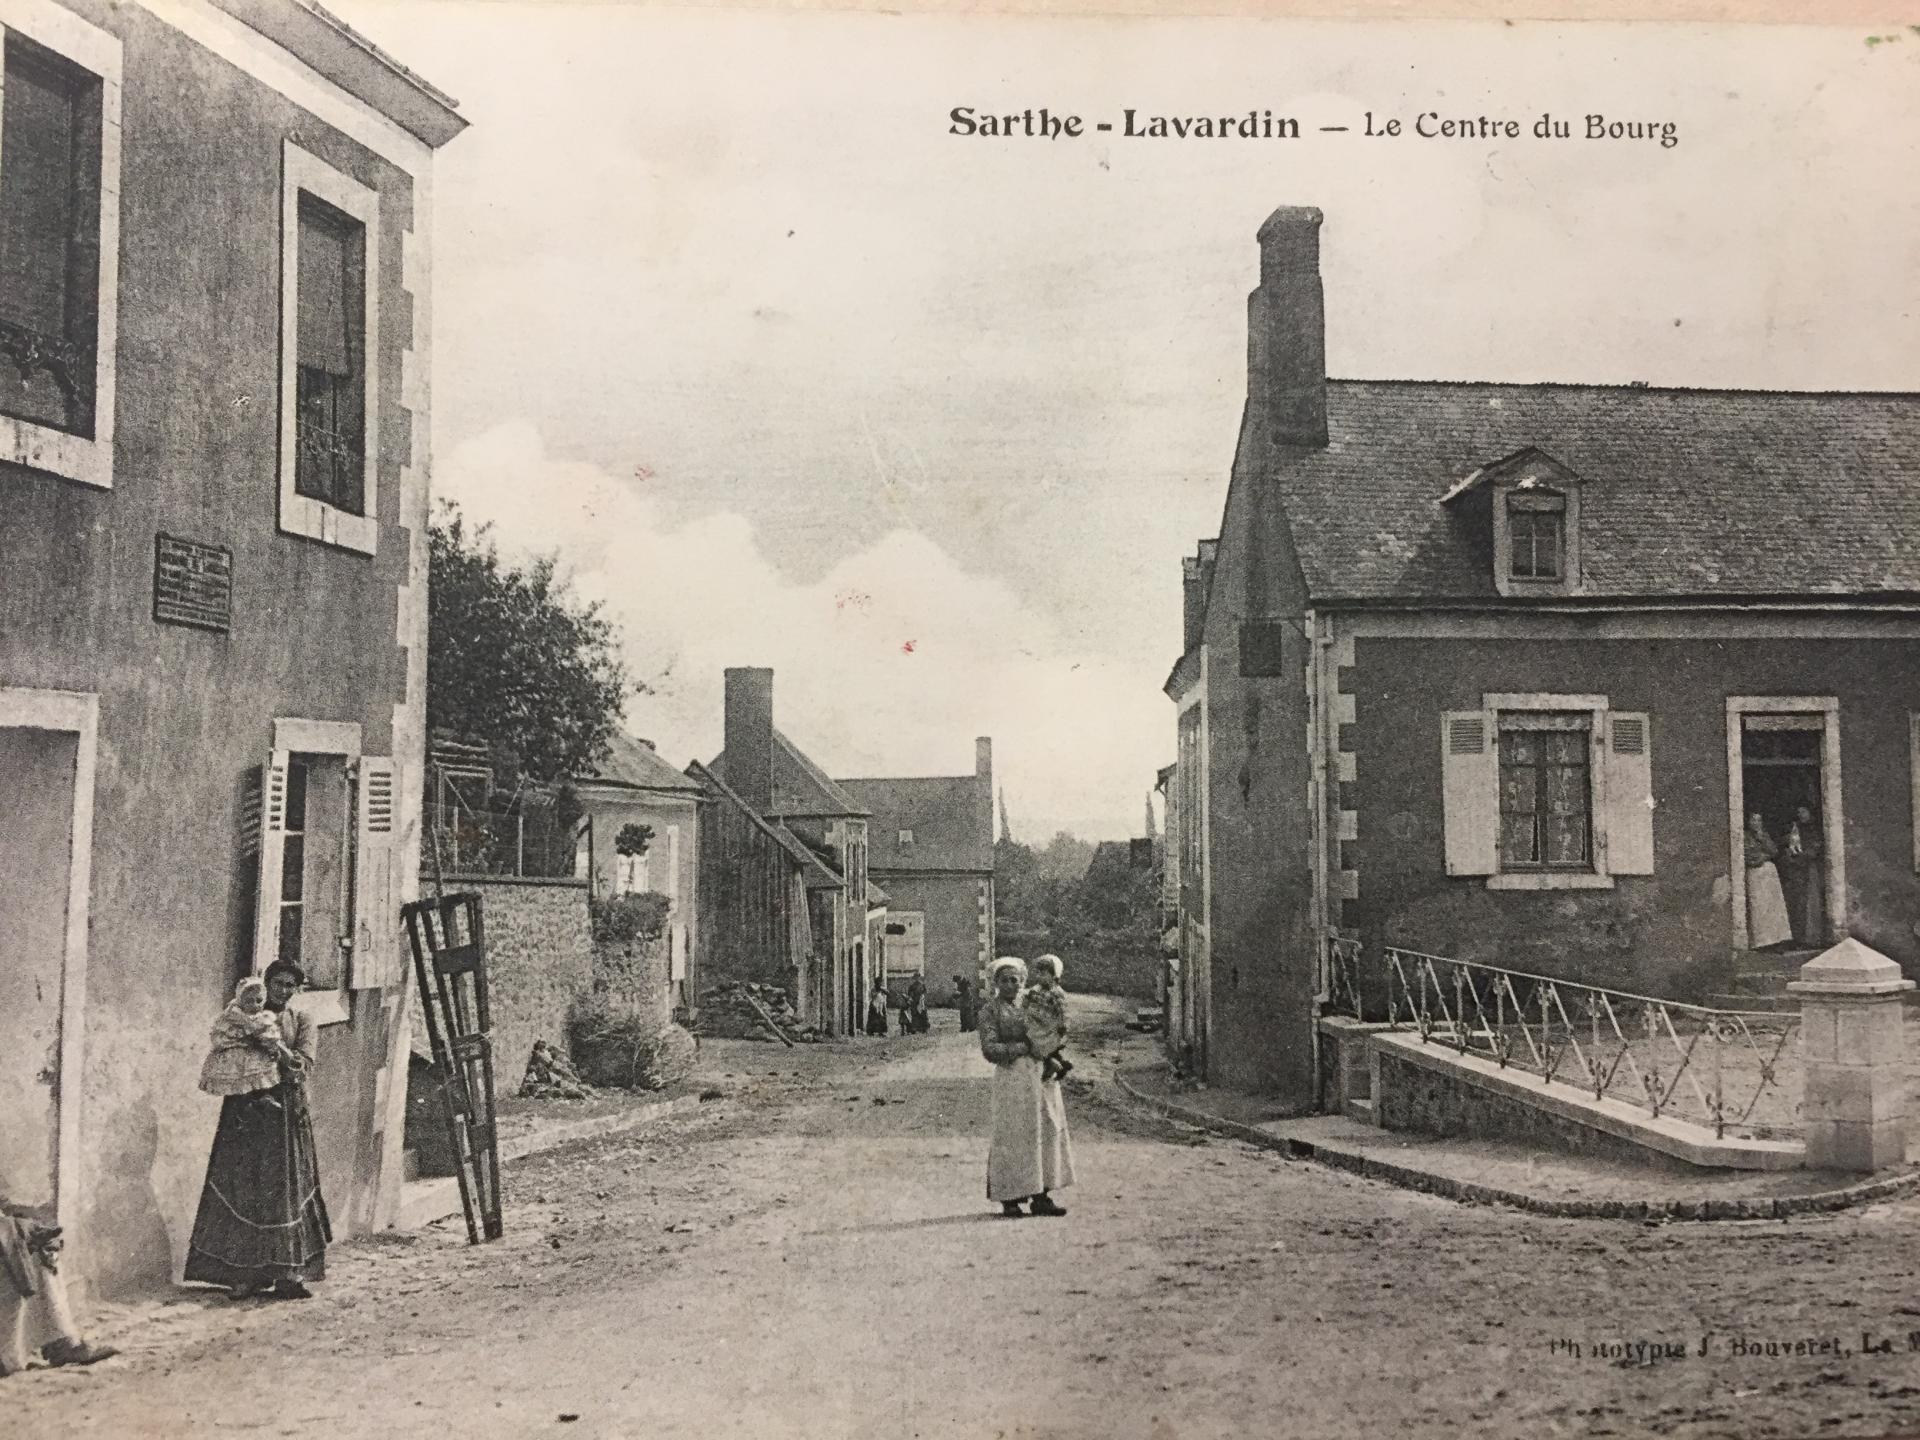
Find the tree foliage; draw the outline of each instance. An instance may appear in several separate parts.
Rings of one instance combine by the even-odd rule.
[[[542,556],[518,566],[501,559],[487,525],[470,528],[456,506],[443,501],[429,530],[430,576],[428,679],[429,727],[488,744],[506,777],[547,783],[584,773],[605,757],[607,742],[621,718],[627,696],[637,690],[618,654],[618,634],[596,604],[579,604],[557,573],[557,555]]]
[[[1068,988],[1152,998],[1157,994],[1158,948],[1155,889],[1152,872],[1132,866],[1126,842],[1097,847],[1063,832],[1042,851],[1003,838],[995,847],[996,934],[999,951],[1028,958],[1044,953],[1058,953],[1066,963]],[[1089,856],[1078,871],[1072,871],[1070,857]]]

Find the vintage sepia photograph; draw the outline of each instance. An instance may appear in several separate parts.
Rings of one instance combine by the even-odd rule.
[[[838,11],[527,0],[0,0],[0,1433],[10,1436],[883,1440],[1920,1437],[1920,25]]]

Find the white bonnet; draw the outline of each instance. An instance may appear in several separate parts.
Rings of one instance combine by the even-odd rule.
[[[1038,970],[1045,966],[1049,971],[1056,982],[1063,977],[1064,971],[1064,965],[1060,958],[1056,955],[1049,953],[1037,957],[1032,963],[1034,969]]]
[[[1027,967],[1025,961],[1017,957],[1009,956],[1002,956],[993,960],[988,967],[989,981],[996,981],[1001,970],[1010,968],[1015,971],[1020,980],[1024,983],[1027,977]]]

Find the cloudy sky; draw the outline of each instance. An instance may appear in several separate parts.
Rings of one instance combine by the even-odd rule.
[[[1179,649],[1179,557],[1217,526],[1244,386],[1245,296],[1256,280],[1255,228],[1279,204],[1322,207],[1330,370],[1341,376],[1919,390],[1920,32],[1869,46],[1864,31],[1519,25],[1441,26],[824,16],[441,0],[328,0],[350,22],[459,99],[473,127],[442,154],[436,178],[436,486],[523,550],[561,550],[582,595],[606,602],[651,693],[631,704],[629,726],[680,764],[718,748],[722,668],[772,664],[780,725],[834,774],[965,773],[976,734],[991,734],[1017,834],[1136,834],[1153,771],[1172,757],[1173,713],[1159,688]],[[1093,118],[1270,110],[1300,120],[1301,141],[1001,140],[947,134],[950,109],[1048,107]],[[1572,122],[1567,141],[1367,138],[1363,126],[1427,113]],[[1679,144],[1583,139],[1593,114],[1676,124]]]

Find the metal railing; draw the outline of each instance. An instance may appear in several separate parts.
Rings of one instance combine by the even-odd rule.
[[[1662,1117],[1704,1125],[1717,1136],[1774,1137],[1798,1131],[1797,1013],[1721,1010],[1595,987],[1523,972],[1388,947],[1385,954],[1388,1024],[1410,1024],[1422,1039],[1538,1075],[1542,1081],[1576,1085],[1599,1099],[1613,1098]]]
[[[1362,956],[1361,941],[1332,933],[1325,937],[1325,973],[1328,1013],[1346,1016],[1359,1020],[1364,1018],[1360,987]]]

